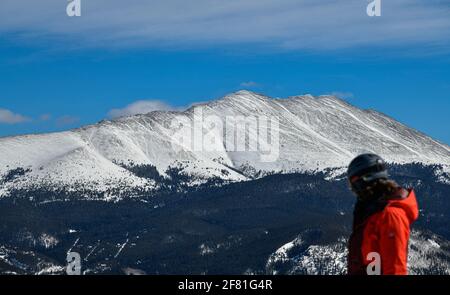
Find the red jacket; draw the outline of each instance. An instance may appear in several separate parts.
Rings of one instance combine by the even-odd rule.
[[[362,275],[367,274],[366,268],[373,258],[368,256],[369,253],[374,252],[379,253],[381,260],[381,274],[388,275],[407,275],[407,264],[408,244],[411,224],[418,218],[418,207],[414,191],[413,190],[407,191],[402,189],[404,193],[403,197],[399,195],[390,199],[360,206],[365,208],[355,208],[354,218],[353,231],[349,241],[348,274],[358,274]]]

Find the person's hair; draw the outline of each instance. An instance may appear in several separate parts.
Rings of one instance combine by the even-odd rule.
[[[400,187],[394,180],[384,179],[377,179],[369,184],[362,190],[357,193],[359,200],[372,200],[376,199],[385,198],[393,195]]]

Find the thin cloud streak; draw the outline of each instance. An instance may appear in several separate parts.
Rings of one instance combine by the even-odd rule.
[[[68,125],[72,125],[79,122],[80,120],[80,118],[75,116],[68,115],[64,115],[56,119],[56,125],[60,127],[66,126]]]
[[[242,87],[252,88],[256,88],[262,86],[258,83],[253,81],[246,81],[244,82],[243,82],[239,85]]]
[[[434,48],[450,48],[450,1],[393,0],[382,1],[382,17],[367,17],[366,6],[371,1],[355,0],[319,0],[203,0],[189,1],[181,0],[131,1],[109,0],[82,1],[82,16],[69,18],[65,13],[66,1],[54,0],[42,0],[30,2],[23,0],[3,0],[0,4],[0,32],[12,34],[19,40],[35,42],[39,39],[44,40],[62,41],[69,45],[78,44],[85,47],[144,47],[149,48],[172,47],[206,47],[241,44],[258,45],[276,49],[291,50],[307,49],[314,50],[328,50],[370,46],[390,47],[414,45],[424,45],[429,51],[430,43]]]

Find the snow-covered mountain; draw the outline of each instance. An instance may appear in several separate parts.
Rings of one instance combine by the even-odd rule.
[[[181,191],[169,189],[149,194],[145,193],[135,198],[124,197],[119,202],[85,201],[82,187],[73,192],[39,190],[13,191],[10,197],[0,198],[0,274],[64,274],[67,263],[67,253],[73,251],[81,254],[83,274],[306,274],[343,274],[346,270],[346,241],[350,234],[355,200],[344,178],[324,179],[324,174],[292,173],[268,175],[258,179],[215,186],[216,182],[194,187],[181,187]],[[449,204],[450,185],[438,181],[433,174],[434,167],[417,164],[391,165],[390,171],[394,180],[403,185],[414,188],[420,205],[420,218],[414,223],[410,243],[409,271],[414,274],[450,274],[450,253]],[[172,181],[161,181],[170,185]]]
[[[376,152],[390,162],[403,163],[417,162],[443,165],[447,170],[450,165],[450,147],[398,122],[384,114],[371,110],[361,110],[333,96],[314,97],[310,95],[295,96],[283,99],[268,97],[247,91],[239,91],[214,101],[196,105],[182,112],[159,111],[112,120],[106,120],[90,126],[63,132],[0,138],[0,196],[7,195],[11,188],[46,185],[52,187],[62,186],[76,190],[81,184],[85,188],[105,192],[114,187],[130,188],[137,187],[153,190],[158,184],[153,180],[139,177],[128,169],[126,165],[153,165],[163,177],[169,167],[176,167],[185,173],[195,176],[196,182],[216,176],[229,181],[247,180],[253,176],[271,172],[314,171],[330,168],[344,168],[355,155],[364,152]],[[235,138],[237,143],[244,134],[256,136],[261,132],[262,121],[258,118],[269,118],[270,136],[275,135],[278,142],[272,142],[269,150],[258,142],[256,150],[229,148],[229,138]],[[190,130],[184,129],[189,124],[193,125],[193,134],[199,130],[203,143],[200,148],[179,141],[179,137]],[[277,155],[269,161],[263,159],[268,151]],[[251,146],[251,140],[247,139],[245,143]],[[223,122],[223,126],[217,123],[218,118]],[[235,127],[228,129],[229,123]]]
[[[303,241],[301,233],[297,238],[292,241],[287,243],[275,251],[269,258],[266,265],[266,270],[267,274],[286,274],[317,275],[344,275],[347,271],[347,239],[342,237],[333,243],[322,245],[313,244]],[[435,235],[415,230],[410,233],[411,235],[408,252],[408,273],[412,275],[437,274],[446,275],[450,274],[449,248],[450,244],[447,240],[439,238]]]

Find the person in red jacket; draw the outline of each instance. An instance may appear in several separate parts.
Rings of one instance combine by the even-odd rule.
[[[381,274],[386,275],[408,275],[407,268],[408,245],[411,224],[418,218],[418,204],[413,190],[403,188],[393,181],[389,179],[386,164],[382,158],[374,154],[362,154],[355,158],[350,164],[347,172],[351,190],[358,196],[353,215],[353,230],[349,240],[348,248],[348,274],[353,275]]]

